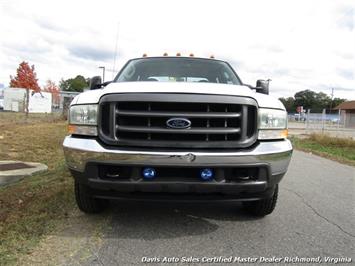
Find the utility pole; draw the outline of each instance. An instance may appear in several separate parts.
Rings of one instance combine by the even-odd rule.
[[[330,115],[332,111],[333,98],[334,94],[334,88],[332,88],[331,97],[330,110]]]

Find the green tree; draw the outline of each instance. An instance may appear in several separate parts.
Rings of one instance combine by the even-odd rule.
[[[65,80],[62,78],[59,82],[59,84],[60,90],[64,91],[68,91],[69,90],[69,86],[70,86],[69,80]]]
[[[318,92],[320,93],[316,93],[316,106],[313,108],[319,110],[319,112],[322,112],[323,109],[327,109],[328,110],[330,106],[332,99],[331,101],[331,97],[326,94],[322,92]]]
[[[285,98],[281,97],[283,98],[279,98],[279,99],[284,105],[287,111],[293,113],[291,112],[296,112],[295,99],[293,97],[289,97]]]
[[[295,99],[295,106],[303,106],[304,109],[310,109],[313,111],[314,111],[313,109],[316,105],[317,102],[316,97],[316,93],[313,91],[309,90],[305,90],[303,91],[297,92],[294,97]]]
[[[337,106],[346,101],[346,99],[341,98],[337,98],[337,97],[333,99],[332,102],[332,106],[331,104],[332,108],[338,107]]]
[[[300,91],[295,94],[294,99],[294,104],[295,108],[298,106],[303,106],[304,109],[311,109],[312,112],[322,112],[324,108],[325,109],[326,109],[328,113],[332,107],[333,108],[347,100],[339,98],[335,98],[332,100],[330,96],[322,92],[317,93],[313,91],[309,90],[303,90],[305,91]]]
[[[78,75],[74,78],[71,78],[66,80],[62,79],[61,80],[59,83],[59,87],[64,91],[72,91],[81,92],[90,85],[89,84],[88,80],[90,79],[85,79],[82,75]]]

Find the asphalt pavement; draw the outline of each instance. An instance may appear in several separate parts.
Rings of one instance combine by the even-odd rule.
[[[162,261],[170,261],[169,265],[220,265],[223,260],[229,265],[229,260],[243,262],[261,262],[261,260],[269,260],[269,265],[285,265],[287,260],[296,262],[302,259],[317,259],[325,263],[326,259],[341,260],[355,259],[355,168],[310,154],[295,151],[287,174],[280,184],[279,200],[275,210],[272,214],[263,218],[254,218],[245,214],[240,204],[235,205],[138,203],[118,202],[106,212],[104,221],[100,221],[100,216],[88,216],[79,212],[77,217],[66,222],[77,227],[64,230],[48,239],[43,245],[48,251],[48,256],[42,251],[32,254],[36,259],[54,257],[56,251],[62,265],[142,265],[168,265]],[[97,239],[87,235],[90,231],[94,231],[101,225]],[[65,253],[59,246],[60,244],[66,248]]]
[[[240,205],[219,205],[197,204],[192,205],[147,203],[143,204],[118,202],[112,209],[113,214],[110,229],[105,232],[102,244],[95,256],[91,257],[85,264],[90,265],[125,265],[140,264],[144,261],[151,261],[153,265],[163,261],[165,257],[174,262],[185,260],[185,265],[197,265],[210,259],[210,265],[219,263],[223,259],[248,258],[256,258],[260,261],[260,257],[274,259],[287,257],[294,258],[316,258],[320,256],[323,261],[328,257],[333,258],[355,258],[355,203],[354,199],[355,185],[355,168],[309,154],[295,151],[288,172],[281,183],[279,200],[275,211],[269,216],[259,219],[253,218],[245,214]]]

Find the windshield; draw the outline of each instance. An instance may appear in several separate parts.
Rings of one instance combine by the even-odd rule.
[[[191,58],[178,58],[175,57],[171,58],[150,58],[134,59],[128,62],[115,79],[115,82],[144,81],[167,82],[198,82],[219,83],[240,85],[241,83],[238,77],[229,65],[222,61],[205,59]]]

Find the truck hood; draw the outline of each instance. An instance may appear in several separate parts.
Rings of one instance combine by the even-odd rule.
[[[154,82],[128,82],[112,83],[108,85],[103,89],[88,91],[80,94],[74,98],[71,104],[91,104],[98,103],[101,97],[108,94],[133,93],[175,93],[198,94],[225,95],[245,97],[249,97],[255,99],[260,107],[267,108],[281,109],[285,110],[283,104],[277,99],[268,95],[257,93],[246,86],[226,84],[210,83],[196,83],[174,82]]]

